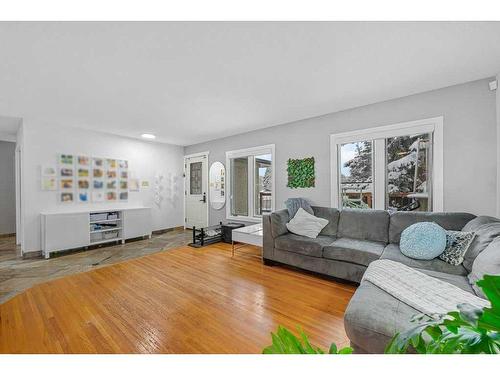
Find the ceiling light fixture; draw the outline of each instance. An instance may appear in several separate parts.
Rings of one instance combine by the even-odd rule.
[[[156,136],[152,134],[145,133],[141,135],[142,138],[149,139],[155,139],[156,137]]]

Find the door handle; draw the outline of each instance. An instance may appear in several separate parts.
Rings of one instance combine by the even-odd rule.
[[[200,200],[201,202],[206,203],[206,192],[203,193],[203,198]]]

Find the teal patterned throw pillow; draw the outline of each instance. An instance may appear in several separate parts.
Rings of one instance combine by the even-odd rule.
[[[444,252],[438,257],[442,260],[450,264],[457,266],[463,262],[465,254],[473,240],[475,236],[475,232],[448,231],[446,231],[447,242]]]
[[[425,260],[430,260],[439,256],[446,249],[446,231],[436,223],[430,222],[422,222],[420,223],[416,223],[408,227],[402,232],[400,242],[400,249],[403,254],[411,258]]]

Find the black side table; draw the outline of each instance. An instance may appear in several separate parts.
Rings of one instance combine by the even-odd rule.
[[[234,223],[228,222],[230,223],[222,224],[222,241],[226,243],[232,244],[232,230],[243,227],[246,225],[239,223]]]

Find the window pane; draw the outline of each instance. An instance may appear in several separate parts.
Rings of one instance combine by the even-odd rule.
[[[255,213],[256,216],[260,216],[264,213],[271,212],[272,202],[272,170],[271,166],[272,162],[272,154],[267,154],[265,155],[259,155],[254,157],[255,163],[255,175],[254,179],[255,185],[254,191]]]
[[[430,178],[431,174],[432,144],[431,134],[418,134],[420,135],[393,137],[386,139],[387,180],[386,192],[387,196],[386,203],[386,208],[390,210],[399,211],[431,211],[431,183]]]
[[[243,157],[241,158],[236,158],[230,159],[231,177],[231,216],[248,216],[248,157]]]
[[[340,148],[340,177],[341,207],[360,208],[373,208],[373,169],[372,165],[373,157],[373,141],[358,142],[343,144]]]
[[[195,162],[190,164],[190,194],[193,195],[201,195],[202,193],[202,162]]]

